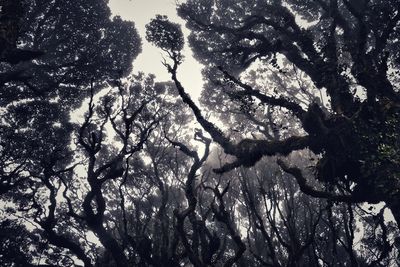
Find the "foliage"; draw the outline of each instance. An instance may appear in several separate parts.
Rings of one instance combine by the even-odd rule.
[[[17,71],[16,75],[8,80],[1,93],[1,105],[3,106],[13,101],[38,97],[57,98],[64,105],[79,105],[82,98],[82,90],[92,83],[103,83],[108,79],[115,79],[130,72],[132,61],[140,51],[140,39],[132,22],[124,21],[118,17],[110,18],[111,14],[106,1],[77,1],[66,3],[55,1],[21,1],[24,19],[20,24],[17,43],[19,48],[27,50],[39,50],[45,54],[32,61],[22,62],[15,65],[3,64],[1,68],[2,75],[6,77],[8,73]]]
[[[157,15],[155,19],[152,19],[150,23],[146,25],[146,39],[150,42],[154,43],[158,47],[164,50],[178,52],[182,50],[184,43],[183,35],[179,24],[174,23],[170,22],[166,16]]]
[[[187,25],[192,31],[189,40],[197,57],[209,68],[211,74],[205,95],[215,91],[214,97],[225,95],[236,101],[246,102],[254,108],[236,111],[238,115],[246,114],[249,127],[262,134],[267,133],[266,139],[258,140],[254,134],[251,140],[234,144],[208,126],[202,125],[224,149],[226,153],[236,156],[237,160],[219,170],[226,171],[236,167],[253,165],[264,155],[287,154],[292,151],[307,148],[320,157],[315,167],[317,178],[324,183],[330,183],[333,195],[325,194],[307,188],[308,194],[335,200],[339,189],[345,187],[351,202],[386,202],[391,208],[394,215],[398,219],[398,162],[394,156],[398,151],[397,119],[399,100],[397,82],[389,68],[397,68],[398,47],[392,46],[398,35],[398,2],[390,2],[390,7],[381,1],[316,1],[312,2],[292,1],[247,1],[232,3],[228,1],[216,1],[212,2],[192,0],[179,6],[179,14],[187,21]],[[264,106],[287,109],[296,123],[291,128],[300,127],[299,136],[278,137],[278,141],[267,142],[273,136],[261,126],[265,119],[258,119],[253,114],[261,113]],[[269,65],[275,69],[268,85],[253,79],[246,79],[245,71],[263,71]],[[283,81],[297,73],[303,74],[302,83],[295,84]],[[281,161],[281,166],[302,181],[300,169],[284,167]],[[327,97],[314,95],[314,88],[327,93]],[[302,101],[298,96],[305,93],[308,99]],[[250,152],[242,156],[243,149]],[[322,105],[327,99],[330,105]],[[396,185],[389,190],[389,184]],[[215,74],[215,69],[219,70],[219,74]],[[280,82],[275,87],[274,81]],[[267,125],[272,123],[268,118]],[[287,67],[288,63],[294,67]],[[249,155],[253,155],[249,162]]]
[[[398,67],[399,1],[327,0],[306,1],[294,0],[190,0],[178,5],[178,11],[190,30],[189,43],[197,59],[203,64],[205,84],[201,99],[202,107],[192,100],[177,75],[183,56],[184,36],[180,25],[159,14],[146,27],[146,38],[167,54],[163,63],[171,75],[172,82],[158,82],[155,76],[142,73],[131,74],[131,63],[140,51],[140,39],[132,23],[111,15],[106,1],[4,1],[1,11],[0,26],[8,31],[0,31],[0,185],[0,264],[6,266],[277,266],[396,266],[400,264],[399,217],[400,206],[399,151],[399,116]]]

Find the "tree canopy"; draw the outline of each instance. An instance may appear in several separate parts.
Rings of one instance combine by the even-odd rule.
[[[308,193],[351,202],[386,202],[399,222],[398,190],[399,108],[398,86],[395,73],[398,66],[398,48],[396,44],[399,28],[398,1],[388,4],[382,1],[245,1],[233,3],[229,1],[189,1],[178,8],[179,14],[187,20],[187,26],[193,31],[189,39],[196,55],[208,68],[220,70],[218,74],[213,73],[208,88],[239,100],[250,106],[255,104],[282,108],[288,111],[304,133],[270,141],[266,139],[247,139],[235,144],[210,127],[209,132],[228,154],[236,156],[236,161],[223,167],[222,172],[241,166],[253,165],[264,155],[288,154],[293,151],[306,148],[320,157],[316,166],[316,178],[330,185],[333,194],[323,194],[307,187]],[[239,75],[247,70],[252,63],[257,64],[252,71],[256,74],[265,65],[271,65],[275,70],[261,74],[275,77],[264,83],[242,81]],[[286,92],[288,86],[293,86],[285,78],[300,72],[308,82],[305,88],[301,84],[296,92]],[[315,96],[301,102],[292,95],[307,91],[312,95],[314,88],[325,91],[327,96]],[[290,168],[282,161],[279,161],[282,168],[297,177],[298,182],[304,180],[298,168]],[[347,195],[337,196],[335,187],[344,187]],[[256,113],[260,108],[254,108],[246,112]],[[328,101],[327,105],[322,105],[323,98]]]
[[[0,0],[0,265],[5,266],[266,266],[396,266],[400,264],[400,126],[399,59],[400,2],[373,0],[239,0],[189,0],[177,5],[177,13],[187,24],[182,25],[163,15],[158,15],[146,24],[146,36],[139,36],[134,23],[112,15],[106,0],[52,1]],[[171,76],[171,81],[159,81],[155,75],[132,71],[134,60],[141,51],[141,41],[143,37],[160,49],[164,56],[163,64]],[[184,60],[185,39],[197,60],[203,65],[204,87],[198,103],[190,97],[190,84],[181,84],[180,67]],[[189,30],[189,37],[182,33],[183,25]]]

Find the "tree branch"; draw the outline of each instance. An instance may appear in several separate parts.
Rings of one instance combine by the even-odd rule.
[[[292,175],[296,180],[299,186],[301,191],[306,194],[313,197],[320,198],[328,199],[332,201],[340,202],[353,203],[365,202],[367,199],[356,198],[351,195],[337,195],[327,192],[318,190],[307,184],[307,180],[304,177],[300,169],[296,167],[290,167],[280,159],[278,159],[277,162],[281,169],[287,173]]]
[[[288,100],[282,97],[278,98],[268,96],[263,94],[258,90],[253,89],[252,87],[242,82],[237,78],[236,78],[223,69],[220,65],[218,68],[226,77],[237,85],[244,89],[244,92],[240,93],[256,97],[257,98],[262,102],[273,106],[278,106],[283,107],[291,111],[301,120],[306,112],[300,105],[294,102]]]

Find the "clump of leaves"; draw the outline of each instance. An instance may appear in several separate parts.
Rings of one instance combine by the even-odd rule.
[[[146,25],[146,39],[158,47],[164,50],[174,52],[178,52],[183,49],[184,41],[183,33],[179,24],[175,23],[169,21],[167,16],[160,15],[156,15],[156,18],[152,19],[150,23]]]
[[[400,121],[399,108],[394,105],[389,101],[383,101],[377,108],[377,112],[373,113],[371,109],[364,112],[368,117],[366,123],[359,122],[358,129],[359,129],[360,141],[364,144],[360,152],[365,159],[364,170],[365,171],[372,174],[374,169],[380,170],[387,169],[394,169],[388,166],[398,166],[399,162],[400,141],[399,130]]]

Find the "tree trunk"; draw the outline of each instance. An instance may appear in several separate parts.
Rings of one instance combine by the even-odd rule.
[[[123,254],[123,250],[114,238],[112,238],[110,234],[105,230],[103,226],[98,226],[91,229],[97,234],[97,235],[99,239],[102,244],[111,254],[116,263],[116,267],[124,267],[129,266],[128,261],[124,253]]]

